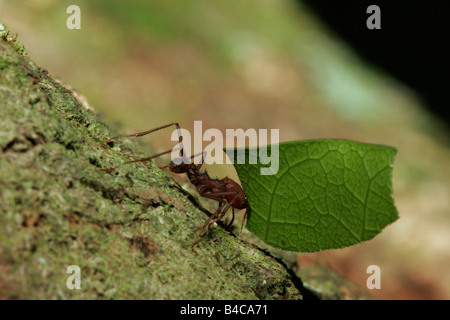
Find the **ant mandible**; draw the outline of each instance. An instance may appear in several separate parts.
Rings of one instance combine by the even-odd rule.
[[[168,167],[169,171],[179,174],[186,173],[190,181],[196,188],[200,196],[220,202],[217,209],[209,218],[200,229],[190,246],[192,251],[197,254],[194,247],[201,234],[214,223],[222,219],[228,210],[232,207],[232,219],[228,226],[229,228],[234,220],[234,209],[246,209],[242,222],[239,237],[240,240],[245,219],[247,215],[250,211],[250,207],[245,192],[239,184],[230,178],[216,179],[211,178],[206,171],[200,172],[205,156],[206,152],[201,153],[202,158],[199,164],[195,164],[188,161],[185,155],[182,143],[181,129],[178,123],[172,123],[149,130],[134,134],[117,136],[109,139],[105,142],[108,143],[117,139],[127,137],[140,137],[174,125],[177,129],[179,140],[181,158],[175,159],[161,169]],[[123,165],[132,163],[149,161],[165,154],[171,153],[172,149],[149,157],[128,161],[118,166],[107,169],[102,169],[102,171],[110,172]],[[200,154],[190,156],[191,160]],[[232,256],[235,257],[238,251]]]

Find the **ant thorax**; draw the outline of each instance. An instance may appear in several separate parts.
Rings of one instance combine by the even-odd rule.
[[[191,170],[187,172],[188,177],[191,183],[196,186],[201,186],[210,185],[213,179],[211,179],[206,171],[204,172],[198,172],[197,170],[193,170],[197,172],[192,172]]]

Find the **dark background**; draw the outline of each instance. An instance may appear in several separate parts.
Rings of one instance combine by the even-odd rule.
[[[392,75],[411,87],[422,96],[426,106],[445,121],[447,130],[450,119],[449,107],[450,103],[449,86],[450,65],[449,61],[450,53],[450,28],[449,24],[450,2],[438,0],[430,1],[381,1],[353,0],[347,1],[303,0],[324,22],[359,53],[362,57],[383,68]],[[369,30],[366,26],[366,20],[371,14],[364,14],[370,5],[378,5],[381,11],[381,29]]]

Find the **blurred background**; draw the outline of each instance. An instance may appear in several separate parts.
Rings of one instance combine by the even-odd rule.
[[[126,133],[134,133],[172,122],[178,122],[186,129],[193,130],[193,120],[202,120],[204,131],[208,128],[280,129],[280,141],[325,138],[344,138],[362,142],[391,145],[398,149],[393,172],[394,198],[401,218],[371,241],[348,248],[297,256],[299,264],[309,262],[328,264],[360,286],[366,287],[366,267],[375,264],[381,267],[381,289],[368,292],[374,299],[450,299],[450,215],[450,156],[448,128],[445,115],[440,111],[448,108],[435,94],[424,91],[385,65],[361,53],[360,48],[345,41],[345,33],[318,11],[305,2],[292,0],[212,1],[201,0],[169,1],[160,0],[127,2],[118,0],[103,1],[95,0],[76,1],[81,10],[81,30],[68,30],[66,8],[75,1],[51,0],[0,0],[0,22],[19,34],[18,40],[23,43],[33,61],[52,75],[81,93],[104,119]],[[158,152],[172,148],[169,131],[141,138]],[[368,32],[364,23],[368,16],[364,10],[340,17],[344,22],[358,16],[363,38]],[[236,177],[232,167],[221,166],[208,169],[212,175]],[[427,87],[443,87],[442,78],[427,77]],[[400,46],[381,48],[387,58],[399,50]],[[414,56],[414,49],[408,47],[404,57]],[[448,68],[449,60],[442,60],[443,68]],[[371,43],[379,49],[383,42]],[[413,63],[405,69],[416,70]],[[424,48],[419,40],[415,48]],[[427,62],[418,60],[416,64],[421,66]]]

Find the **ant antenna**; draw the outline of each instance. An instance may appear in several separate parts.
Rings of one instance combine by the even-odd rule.
[[[180,154],[183,160],[185,159],[184,150],[182,141],[183,137],[181,134],[181,129],[178,123],[175,122],[165,125],[146,131],[138,133],[126,135],[117,136],[109,139],[104,143],[108,143],[112,141],[120,138],[131,137],[139,137],[144,136],[151,133],[174,125],[176,126],[179,139],[179,146]],[[160,156],[172,152],[178,149],[174,149],[163,152],[153,156],[135,160],[128,161],[117,166],[112,168],[104,169],[99,169],[105,172],[110,172],[119,167],[123,165],[132,163],[149,161]],[[167,168],[167,165],[160,169]]]

